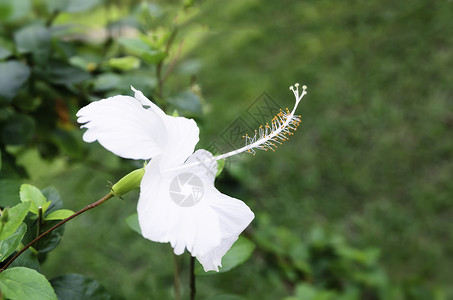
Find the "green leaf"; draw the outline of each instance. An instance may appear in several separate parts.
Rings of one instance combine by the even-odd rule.
[[[141,58],[146,62],[150,64],[156,64],[158,63],[167,57],[167,53],[163,51],[159,50],[151,50],[144,53],[142,53]]]
[[[34,134],[36,125],[34,119],[27,115],[21,114],[17,114],[10,118],[2,130],[1,135],[2,139],[5,144],[12,145],[21,145],[26,143],[31,140]]]
[[[27,228],[27,227],[23,222],[16,231],[11,235],[5,239],[4,240],[0,240],[0,262],[4,261],[7,258],[16,250],[23,238],[26,232]]]
[[[85,11],[94,7],[99,4],[102,0],[46,0],[47,7],[49,12],[54,12],[56,11],[73,13],[76,12],[80,12]]]
[[[49,214],[43,219],[46,220],[61,220],[65,219],[70,216],[74,214],[75,213],[71,210],[67,209],[60,209]]]
[[[12,300],[49,300],[58,299],[51,285],[43,275],[34,270],[23,267],[16,267],[14,268],[7,269],[0,274],[0,287],[3,296]]]
[[[90,74],[86,71],[63,62],[57,61],[59,62],[53,61],[55,62],[50,63],[47,70],[45,75],[49,81],[56,84],[67,85],[82,83],[84,81],[90,79]]]
[[[222,266],[219,270],[219,272],[212,271],[204,272],[200,263],[194,272],[198,275],[210,275],[214,274],[227,272],[245,262],[251,255],[256,247],[255,244],[248,239],[244,237],[240,236],[238,239],[228,251],[222,259]]]
[[[32,269],[33,269],[39,272],[40,270],[40,263],[39,263],[37,255],[33,253],[31,249],[29,248],[24,252],[17,258],[14,260],[10,266],[10,268],[17,267],[26,267]]]
[[[138,58],[131,56],[127,56],[123,57],[117,58],[112,58],[107,61],[107,63],[110,67],[123,71],[127,71],[135,69],[138,69],[140,66],[140,61]]]
[[[50,48],[51,34],[49,29],[41,25],[31,25],[20,30],[14,35],[14,39],[19,53],[32,53],[34,61],[40,64],[44,64],[47,60],[49,56]]]
[[[41,238],[38,244],[35,244],[34,248],[41,254],[44,253],[49,252],[56,248],[59,244],[64,234],[65,228],[64,224],[42,238]],[[23,243],[26,244],[30,242],[35,238],[37,230],[37,226],[36,217],[31,217],[29,216],[24,220],[28,227],[28,230],[24,238]],[[44,222],[44,226],[40,229],[42,233],[55,225],[60,221],[56,220],[50,220]]]
[[[5,48],[1,46],[0,47],[0,60],[2,60],[8,57],[12,54],[12,52],[6,48]]]
[[[9,0],[0,0],[0,21],[14,21],[22,18],[26,16],[29,12],[31,8],[31,5],[30,0],[17,0],[13,1]]]
[[[19,193],[19,191],[21,183],[19,180],[9,179],[2,179],[4,180],[0,180],[0,206],[2,207],[13,206],[19,202],[20,202]]]
[[[129,38],[123,37],[117,39],[118,43],[125,47],[128,50],[136,54],[140,54],[140,55],[144,53],[152,50],[152,48],[145,42],[139,38]]]
[[[121,77],[113,73],[103,73],[94,79],[93,83],[94,85],[94,90],[98,92],[105,91],[115,88],[120,82],[121,81]]]
[[[221,160],[217,160],[217,168],[216,177],[218,177],[222,172],[224,168],[225,164],[225,159],[219,159]]]
[[[144,61],[150,64],[156,64],[163,60],[167,56],[166,52],[159,50],[154,49],[146,42],[139,38],[118,38],[118,42],[126,48],[131,53],[141,57]]]
[[[127,217],[125,220],[127,224],[131,229],[140,234],[141,234],[141,230],[139,224],[138,218],[138,214],[136,213]]]
[[[188,112],[197,114],[201,114],[202,110],[201,102],[199,96],[189,90],[187,90],[172,97],[168,99],[169,104],[170,103],[179,109]]]
[[[7,214],[8,214],[8,218],[6,222],[1,224],[0,239],[0,240],[4,240],[5,239],[15,232],[22,222],[26,216],[29,210],[31,204],[29,203],[20,203],[15,206],[11,208],[9,208]]]
[[[21,62],[12,60],[6,62],[0,63],[0,97],[1,97],[10,102],[15,96],[19,90],[29,77],[30,73],[30,70],[28,66]]]
[[[88,300],[108,300],[112,299],[111,295],[100,284],[94,280],[79,274],[68,274],[53,278],[50,282],[54,289],[59,299],[70,300],[77,300],[81,299]]]
[[[42,209],[43,214],[45,213],[51,202],[47,200],[39,189],[32,185],[28,184],[22,184],[20,190],[20,198],[23,203],[27,202],[31,202],[31,204],[30,211],[35,214],[38,214],[38,208],[41,207]]]
[[[222,294],[223,295],[218,295],[211,297],[205,300],[247,300],[247,299],[241,296],[236,295],[232,295]]]

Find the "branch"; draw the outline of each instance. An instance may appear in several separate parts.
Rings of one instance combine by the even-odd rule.
[[[0,273],[10,266],[11,263],[30,247],[37,242],[43,237],[64,224],[70,220],[83,213],[91,209],[96,207],[105,202],[114,196],[115,195],[111,192],[99,200],[89,205],[70,216],[49,229],[38,236],[23,248],[13,257],[0,269]]]

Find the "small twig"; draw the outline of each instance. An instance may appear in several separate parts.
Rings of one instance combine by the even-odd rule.
[[[163,93],[163,87],[164,81],[162,75],[163,64],[163,60],[162,60],[157,64],[156,71],[156,75],[158,83],[157,96],[158,99],[162,99]],[[178,31],[177,29],[174,29],[171,34],[166,44],[165,51],[168,54],[176,36]]]
[[[180,41],[182,42],[180,43],[176,54],[172,61],[170,63],[161,80],[162,84],[164,84],[164,83],[168,77],[175,67],[180,56],[182,51],[182,48],[184,41]]]
[[[195,300],[196,292],[195,272],[195,257],[191,256],[190,257],[190,294],[190,298],[191,300]]]
[[[114,196],[115,195],[111,192],[99,200],[89,205],[82,209],[65,219],[61,221],[57,224],[38,236],[23,248],[13,257],[0,269],[0,273],[4,271],[8,266],[24,252],[30,247],[37,242],[43,237],[59,227],[75,217],[91,209],[96,207],[105,202]],[[39,222],[38,225],[39,227]]]
[[[181,289],[180,274],[179,269],[178,258],[176,254],[173,254],[174,266],[174,296],[175,300],[180,300],[181,298]]]

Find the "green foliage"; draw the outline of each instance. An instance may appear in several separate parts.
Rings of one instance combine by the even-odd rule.
[[[51,284],[55,292],[59,299],[72,300],[84,299],[85,300],[109,300],[113,298],[108,294],[105,289],[101,286],[95,281],[89,278],[79,274],[68,274],[66,275],[58,276],[50,281]]]
[[[2,291],[2,295],[12,300],[24,300],[28,299],[43,300],[52,300],[57,298],[50,284],[43,275],[34,270],[22,267],[16,267],[5,270],[0,275],[0,290]]]
[[[2,240],[14,233],[21,224],[28,212],[30,207],[30,203],[20,203],[11,208],[4,208],[2,212],[0,228],[0,240]]]
[[[51,202],[47,200],[39,189],[29,184],[23,184],[20,189],[20,196],[21,202],[25,203],[29,202],[31,203],[30,208],[30,212],[31,212],[37,215],[38,213],[39,207],[40,209],[41,207],[43,215],[45,213]]]
[[[3,296],[13,300],[18,299],[22,300],[43,299],[66,299],[111,299],[110,295],[95,281],[81,275],[74,274],[61,276],[52,280],[52,286],[44,275],[40,274],[40,263],[44,262],[48,253],[58,245],[64,232],[65,227],[61,226],[35,243],[23,253],[7,268],[0,271],[0,290]],[[20,189],[20,198],[22,202],[11,208],[3,208],[0,220],[1,224],[0,243],[0,267],[4,268],[14,253],[19,250],[49,228],[56,224],[54,220],[65,219],[74,213],[70,210],[62,208],[62,200],[55,188],[50,187],[41,191],[37,188],[29,184],[23,184]],[[38,207],[43,207],[42,215],[38,215]]]
[[[23,222],[16,231],[12,234],[3,239],[0,239],[0,262],[4,261],[7,258],[17,249],[23,238],[27,229],[27,227]]]

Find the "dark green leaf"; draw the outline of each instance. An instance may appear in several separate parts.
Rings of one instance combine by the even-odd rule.
[[[125,220],[127,224],[131,229],[140,234],[141,234],[141,230],[139,224],[138,218],[138,214],[136,213],[127,217]]]
[[[39,25],[31,25],[31,26],[24,28],[17,32],[14,37],[16,44],[18,52],[23,53],[32,53],[34,61],[40,64],[44,64],[47,60],[49,55],[50,47],[51,34],[49,29],[43,26]]]
[[[0,207],[12,206],[16,204],[20,201],[19,195],[19,191],[21,183],[19,180],[7,179],[2,179],[4,180],[0,180]]]
[[[57,84],[68,85],[73,84],[77,84],[89,79],[91,75],[86,71],[81,69],[67,64],[62,62],[52,62],[49,66],[46,73],[47,79],[51,82]]]
[[[47,200],[51,202],[51,204],[48,209],[47,212],[49,213],[56,210],[63,209],[63,203],[60,195],[58,191],[55,187],[51,186],[50,186],[41,190],[42,193]]]
[[[58,246],[64,234],[65,226],[63,225],[54,230],[40,239],[39,243],[35,244],[34,247],[40,254],[46,253],[51,251]],[[25,221],[28,227],[28,230],[25,236],[23,244],[26,244],[32,241],[36,237],[37,227],[36,216],[32,217],[26,217]],[[43,232],[57,224],[60,221],[45,221],[44,225],[41,229],[41,232]]]
[[[25,82],[26,82],[30,74],[30,70],[28,66],[21,62],[12,60],[6,62],[0,63],[0,97],[1,97],[8,101],[11,101]]]
[[[30,250],[30,248],[24,252],[17,258],[14,261],[10,266],[11,268],[14,267],[25,267],[36,270],[36,271],[40,272],[40,265],[38,261],[37,255]]]
[[[16,231],[11,235],[5,239],[1,240],[0,241],[0,262],[5,260],[7,258],[16,250],[25,234],[27,229],[27,227],[23,222]]]
[[[1,132],[2,136],[3,143],[10,145],[20,145],[24,144],[30,140],[33,136],[35,129],[35,123],[34,119],[27,115],[17,114],[10,118],[4,127]]]
[[[81,299],[88,300],[107,300],[112,299],[111,295],[100,284],[94,280],[79,274],[69,274],[61,276],[52,279],[50,282],[54,289],[59,299],[70,300],[77,300]]]
[[[6,222],[0,224],[1,227],[0,240],[4,240],[16,231],[21,224],[28,212],[30,207],[30,203],[20,203],[13,207],[8,209],[7,215],[8,215]]]
[[[40,207],[42,208],[42,212],[45,213],[51,202],[47,200],[39,189],[29,184],[22,184],[20,188],[20,198],[22,202],[31,202],[30,211],[35,214],[38,214],[38,208]]]
[[[247,300],[246,298],[236,295],[230,295],[225,294],[221,295],[217,295],[213,297],[211,297],[205,300]]]
[[[189,90],[187,90],[172,97],[168,99],[168,102],[175,106],[176,107],[180,110],[192,113],[199,114],[202,112],[202,108],[199,96]]]
[[[0,287],[3,296],[13,300],[49,300],[58,299],[51,285],[43,275],[34,270],[23,267],[16,267],[14,268],[7,269],[0,274]]]

